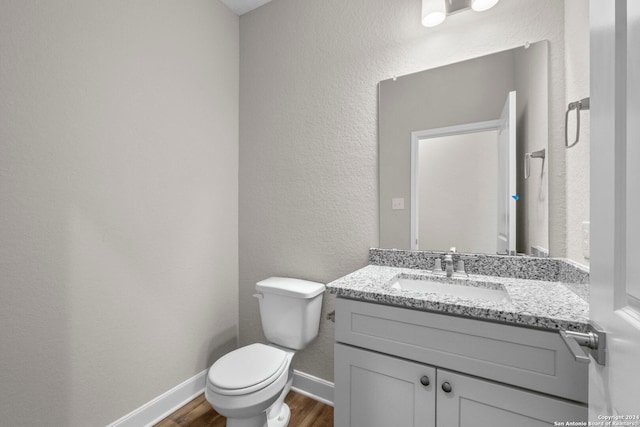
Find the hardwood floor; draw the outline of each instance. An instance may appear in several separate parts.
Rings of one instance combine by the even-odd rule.
[[[222,416],[216,413],[206,400],[203,393],[202,394],[154,426],[157,427],[224,427],[226,419]],[[295,392],[291,391],[285,400],[291,410],[291,419],[288,427],[333,427],[333,407],[319,402]]]

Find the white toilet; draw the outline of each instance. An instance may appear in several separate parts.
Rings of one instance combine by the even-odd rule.
[[[323,292],[325,288],[324,284],[297,279],[273,277],[257,282],[256,288],[263,329],[269,345],[257,343],[240,348],[223,356],[213,364],[208,373],[205,394],[207,400],[217,412],[227,418],[227,427],[287,427],[290,417],[290,411],[284,400],[290,389],[293,380],[291,362],[295,352],[307,346],[318,334]]]

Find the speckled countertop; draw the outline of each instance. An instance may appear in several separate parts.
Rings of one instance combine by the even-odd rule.
[[[428,278],[437,281],[451,282],[451,279],[433,275],[427,270],[376,265],[370,265],[327,284],[328,291],[341,297],[382,304],[500,322],[520,326],[541,328],[549,330],[569,330],[583,332],[587,330],[589,311],[589,304],[563,283],[528,279],[470,274],[468,278],[453,279],[452,283],[461,285],[494,288],[501,287],[508,293],[509,300],[497,301],[402,289],[395,289],[390,287],[399,277]]]

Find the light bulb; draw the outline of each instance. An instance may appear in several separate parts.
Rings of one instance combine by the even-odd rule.
[[[422,25],[426,27],[431,27],[436,26],[440,24],[445,20],[446,16],[446,9],[445,0],[422,0]]]
[[[499,0],[472,0],[471,3],[471,8],[475,11],[483,11],[487,10],[491,8],[497,4]]]
[[[446,15],[447,14],[440,12],[432,12],[423,16],[422,21],[422,25],[426,27],[432,27],[436,26],[440,24],[445,21]]]

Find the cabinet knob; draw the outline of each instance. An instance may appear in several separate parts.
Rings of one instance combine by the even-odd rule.
[[[428,386],[430,383],[429,377],[425,375],[421,377],[420,382],[423,386]]]
[[[446,393],[448,393],[452,391],[452,387],[449,382],[444,382],[442,385],[442,390]]]

